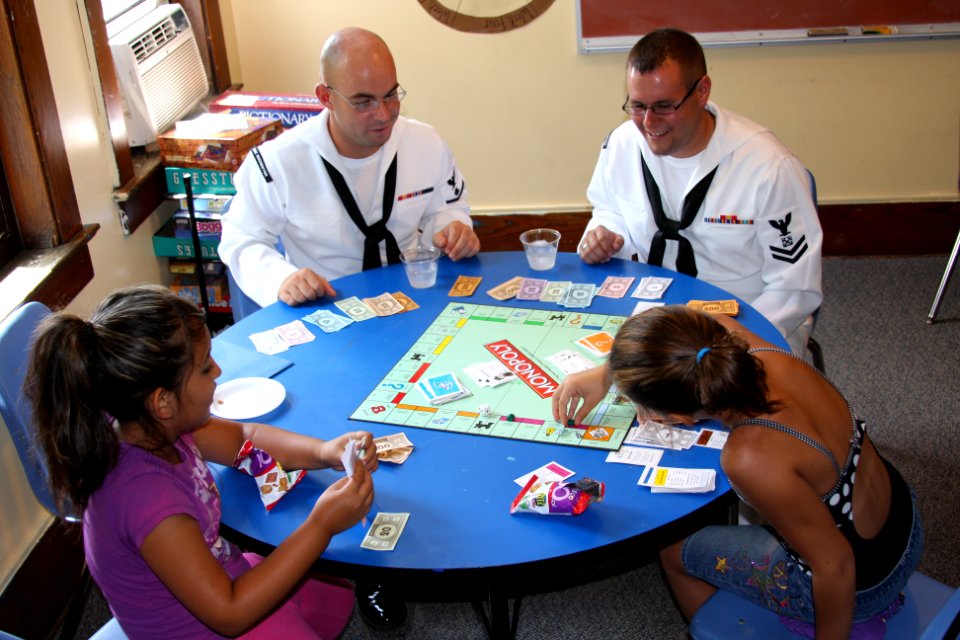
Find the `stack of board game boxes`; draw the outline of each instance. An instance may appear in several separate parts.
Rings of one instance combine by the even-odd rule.
[[[292,94],[272,96],[229,91],[217,98],[209,105],[210,113],[193,120],[182,122],[158,138],[161,162],[164,168],[168,196],[179,204],[173,215],[153,237],[154,251],[157,256],[169,258],[169,269],[175,275],[171,288],[180,295],[200,301],[188,208],[192,203],[206,278],[209,312],[230,312],[228,283],[217,250],[220,240],[221,218],[225,205],[236,192],[233,180],[234,174],[250,150],[306,119],[306,115],[293,117],[284,105],[295,105],[300,114],[316,115],[322,108],[314,96]],[[192,200],[187,201],[184,175],[191,175]],[[265,105],[273,105],[277,108],[271,111]]]

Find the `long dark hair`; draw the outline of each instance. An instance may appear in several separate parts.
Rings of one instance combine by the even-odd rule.
[[[761,362],[750,354],[745,340],[727,330],[709,315],[681,306],[668,306],[652,309],[628,319],[618,331],[610,356],[610,367],[619,390],[640,406],[665,414],[674,413],[692,415],[701,409],[713,415],[732,410],[748,416],[754,416],[774,411],[778,404],[767,397],[766,375]]]
[[[139,423],[149,441],[163,442],[163,431],[147,408],[146,399],[158,387],[178,393],[193,364],[194,345],[207,334],[202,311],[192,302],[158,286],[141,286],[118,290],[102,301],[89,321],[68,313],[52,314],[41,323],[35,334],[25,386],[31,404],[39,443],[47,459],[53,496],[62,504],[66,497],[82,511],[118,460],[121,443],[113,423]]]

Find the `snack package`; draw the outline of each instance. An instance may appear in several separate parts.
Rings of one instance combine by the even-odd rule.
[[[526,512],[550,515],[578,515],[585,511],[590,504],[602,501],[605,491],[605,483],[585,478],[572,483],[560,481],[548,482],[538,482],[534,475],[511,505],[511,513]]]
[[[245,441],[232,466],[247,474],[254,477],[258,484],[260,496],[267,511],[271,510],[283,496],[302,480],[306,474],[305,470],[291,471],[286,471],[266,452],[254,446],[252,442]]]

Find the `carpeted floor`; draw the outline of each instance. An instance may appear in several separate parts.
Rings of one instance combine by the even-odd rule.
[[[960,468],[955,441],[960,427],[960,275],[947,292],[936,325],[924,324],[946,263],[945,256],[913,258],[829,258],[824,260],[824,300],[815,334],[824,351],[827,373],[866,421],[875,443],[918,491],[926,529],[926,546],[920,571],[953,587],[960,587],[960,556],[956,548],[960,535]],[[516,637],[520,640],[657,638],[663,640],[686,638],[686,625],[674,606],[654,564],[621,575],[567,590],[523,598]],[[400,631],[373,632],[355,614],[342,638],[353,640],[440,639],[472,640],[486,637],[477,615],[468,603],[416,603],[409,604],[410,618]],[[93,594],[76,640],[85,640],[110,616],[99,592]]]

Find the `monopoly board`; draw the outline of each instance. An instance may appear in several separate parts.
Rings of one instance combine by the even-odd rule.
[[[564,427],[552,419],[551,397],[565,374],[560,362],[571,359],[571,351],[592,364],[601,364],[605,358],[581,347],[576,341],[604,330],[613,336],[627,317],[566,310],[537,310],[455,302],[448,305],[351,415],[352,420],[611,450],[618,450],[637,414],[632,404],[610,391],[580,426]],[[428,390],[419,382],[452,373],[471,395],[437,405],[431,404]],[[500,361],[515,374],[508,382],[486,387],[465,372],[473,365]]]

